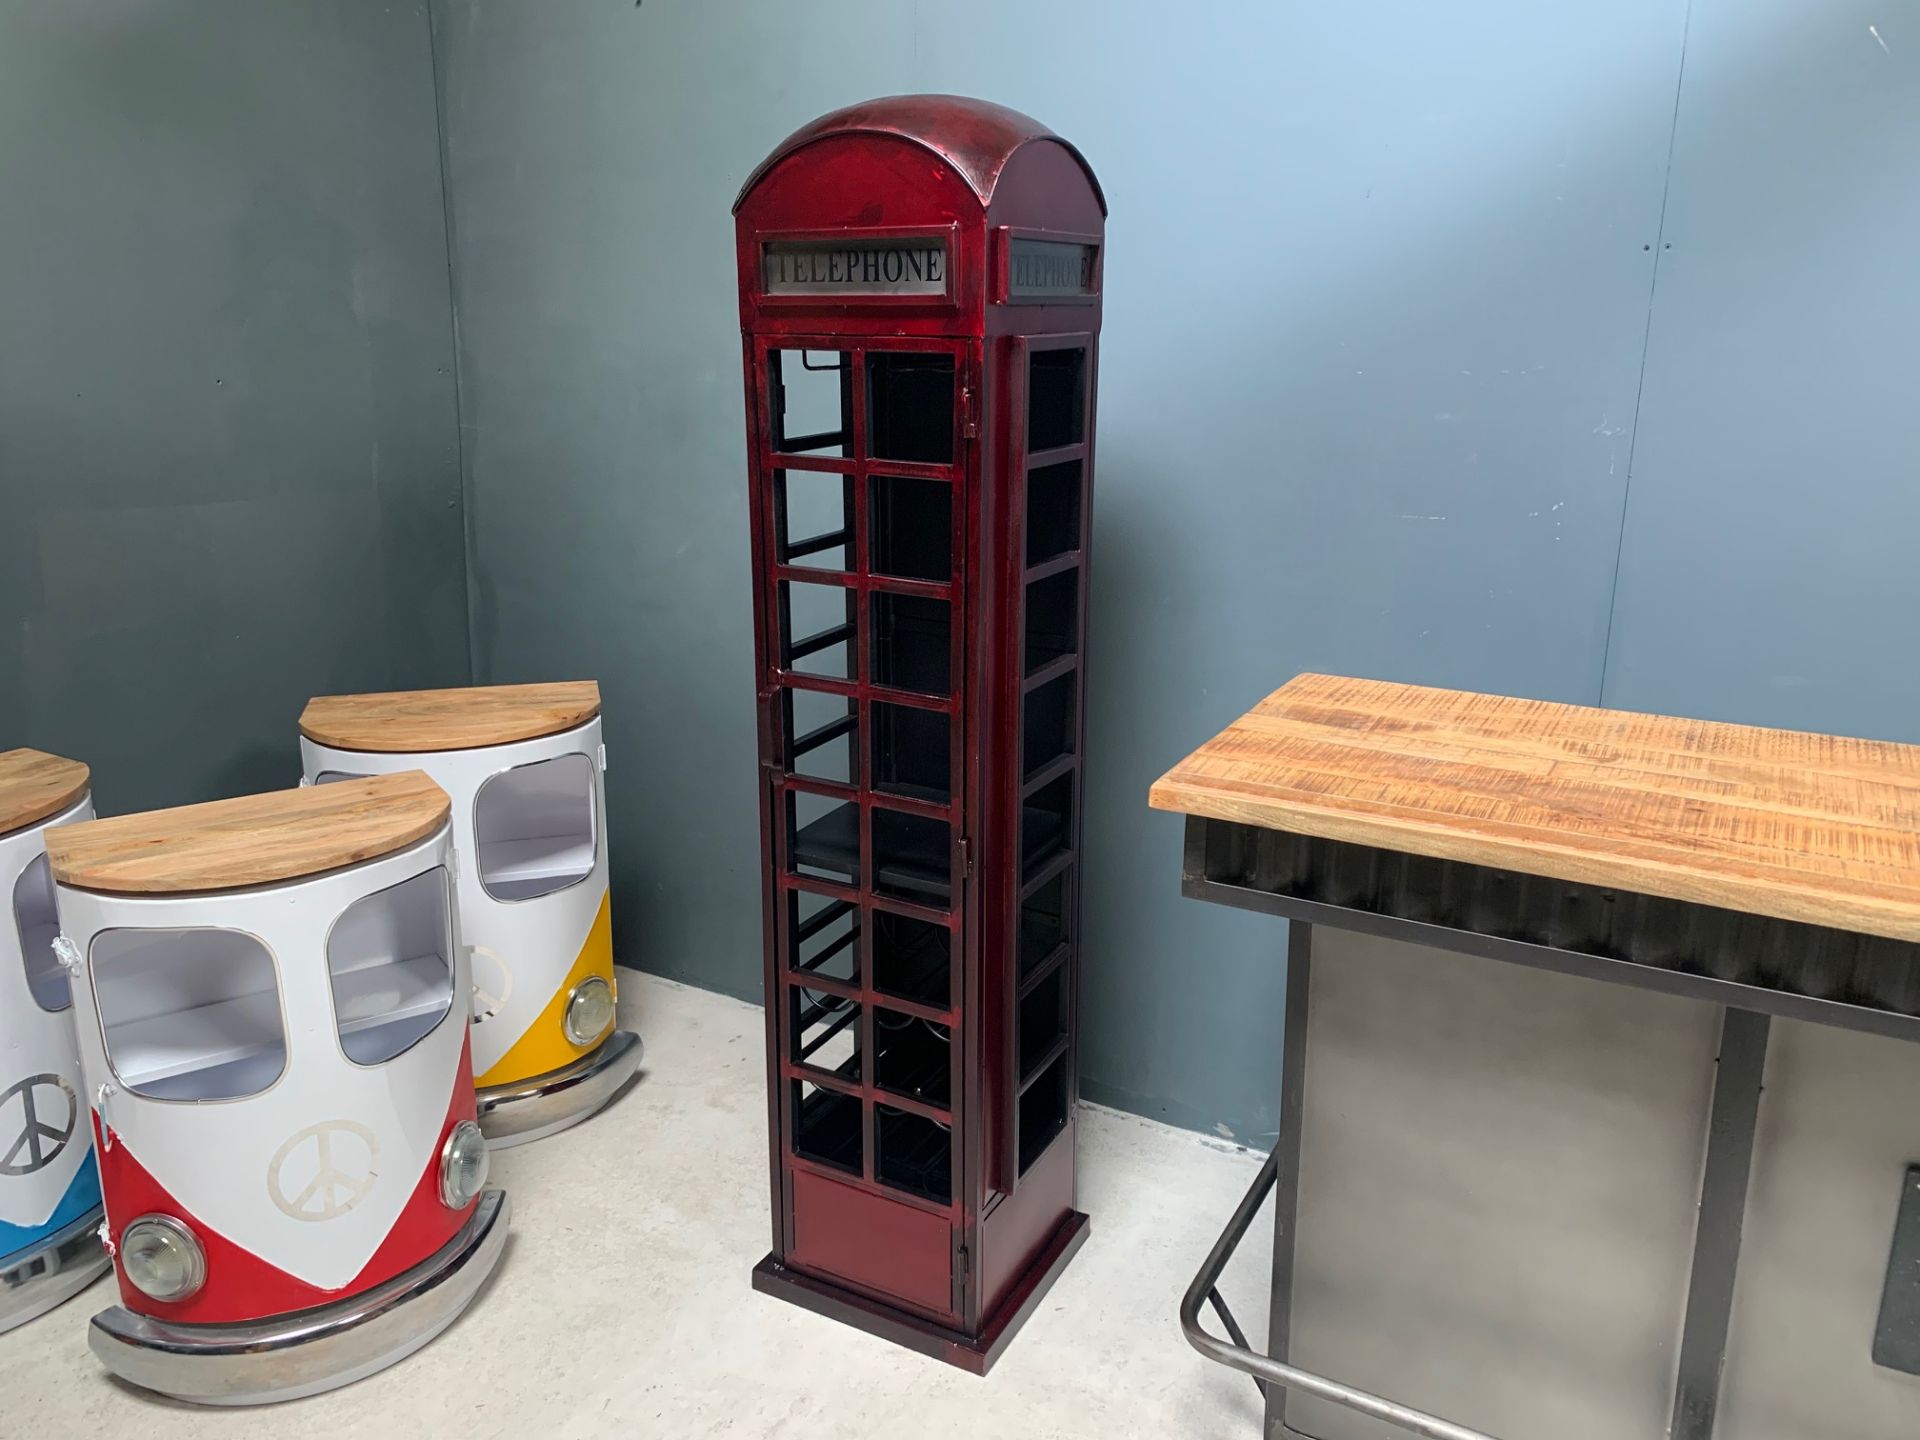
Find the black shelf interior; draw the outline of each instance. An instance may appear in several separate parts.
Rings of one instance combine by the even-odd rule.
[[[1076,717],[1074,702],[1075,675],[1068,673],[1030,691],[1023,699],[1023,776],[1030,779],[1048,764],[1072,752],[1074,745],[1074,724]]]
[[[952,354],[870,351],[865,360],[868,385],[868,454],[876,459],[942,464],[951,462],[954,424],[955,363]]]
[[[1084,434],[1084,374],[1086,350],[1079,348],[1036,350],[1030,356],[1028,448],[1030,452],[1046,450],[1080,442]]]
[[[1035,1068],[1064,1033],[1067,1013],[1066,994],[1067,966],[1059,967],[1020,1002],[1017,1021],[1018,1035],[1019,1075],[1023,1081],[1032,1075]]]
[[[1078,640],[1078,601],[1079,569],[1074,566],[1032,583],[1027,587],[1025,609],[1025,673],[1031,674],[1060,657],[1076,652]]]
[[[1027,477],[1026,563],[1031,566],[1080,548],[1080,461],[1069,461],[1032,470]]]
[[[911,898],[945,905],[950,897],[951,853],[945,822],[878,807],[874,811],[874,882],[876,887]],[[791,854],[795,867],[844,874],[858,874],[858,809],[852,802],[844,802],[796,831]],[[1046,786],[1023,811],[1022,850],[1026,872],[1030,874],[1063,847],[1067,830],[1065,810],[1050,803],[1055,785]]]
[[[1021,914],[1019,968],[1023,980],[1039,968],[1066,938],[1069,874],[1064,870],[1023,902]]]
[[[807,791],[791,790],[787,795],[786,818],[789,840],[789,868],[795,873],[851,886],[860,884],[856,805],[850,802],[839,801]]]
[[[951,796],[950,720],[946,713],[875,700],[869,704],[869,724],[872,734],[871,776],[874,789],[944,804]]]
[[[950,1033],[946,1027],[920,1018],[895,1013],[876,1006],[873,1016],[876,1086],[943,1109],[950,1105]]]
[[[794,1112],[794,1146],[796,1153],[821,1163],[858,1174],[862,1171],[861,1126],[861,1104],[857,1098],[796,1081],[792,1085]]]
[[[1022,835],[1022,879],[1029,878],[1066,844],[1072,807],[1074,774],[1069,770],[1038,789],[1024,801]]]
[[[873,682],[894,689],[943,698],[951,692],[951,606],[946,600],[876,590],[871,597],[872,627],[870,641]]]
[[[943,1204],[951,1202],[951,1143],[949,1129],[934,1121],[881,1104],[875,1104],[878,1139],[876,1173],[881,1182]]]
[[[952,484],[947,481],[875,474],[871,479],[871,509],[868,541],[871,570],[874,574],[938,582],[949,581],[952,569]]]
[[[875,909],[872,914],[873,938],[873,985],[877,991],[923,1004],[945,1008],[950,1002],[951,930],[931,922]]]
[[[1018,1171],[1023,1175],[1065,1128],[1067,1119],[1068,1081],[1067,1063],[1071,1052],[1063,1052],[1020,1097],[1018,1119]]]

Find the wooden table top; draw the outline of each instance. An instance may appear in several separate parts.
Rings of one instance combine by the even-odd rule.
[[[394,853],[434,834],[449,819],[450,801],[444,792],[418,770],[55,827],[46,834],[52,872],[60,884],[107,893],[156,895],[221,891],[304,878]]]
[[[1303,673],[1161,777],[1151,790],[1152,807],[1411,854],[1453,860],[1903,940],[1920,940],[1920,746],[1657,716]]]
[[[339,749],[386,753],[423,753],[487,747],[542,737],[574,728],[600,713],[601,701],[597,681],[581,681],[315,697],[309,701],[300,718],[300,731],[310,740]]]
[[[0,835],[20,829],[66,810],[86,794],[90,775],[87,765],[33,749],[23,748],[0,752]]]

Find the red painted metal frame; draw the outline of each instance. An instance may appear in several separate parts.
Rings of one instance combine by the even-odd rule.
[[[921,1006],[873,989],[873,926],[860,923],[856,983],[791,970],[788,958],[797,953],[786,895],[795,891],[851,902],[861,916],[883,910],[942,926],[956,937],[950,951],[958,955],[959,909],[938,910],[875,891],[872,811],[885,808],[941,820],[950,827],[949,895],[962,894],[959,835],[963,808],[955,799],[941,805],[873,788],[870,708],[875,701],[942,713],[949,717],[949,773],[957,787],[964,773],[965,653],[965,515],[970,507],[964,463],[941,465],[872,459],[869,455],[865,361],[868,351],[953,355],[956,399],[977,367],[966,344],[927,340],[847,347],[844,337],[816,336],[757,343],[759,404],[768,404],[766,356],[771,349],[839,351],[853,368],[851,459],[782,455],[764,438],[756,470],[769,477],[775,469],[851,474],[854,481],[852,570],[833,572],[772,564],[764,600],[773,609],[761,618],[771,640],[771,703],[778,707],[781,688],[844,695],[858,706],[855,728],[858,777],[849,786],[793,775],[779,713],[768,718],[779,739],[766,775],[774,794],[776,897],[774,924],[779,988],[769,991],[786,1026],[790,991],[804,989],[846,998],[860,1004],[861,1084],[785,1056],[784,1044],[775,1055],[784,1107],[790,1081],[803,1080],[861,1100],[862,1114],[862,1183],[890,1200],[960,1219],[957,1188],[945,1207],[878,1181],[876,1105],[882,1104],[956,1129],[958,1107],[938,1108],[877,1085],[873,1072],[875,1007],[959,1027],[962,1007],[951,998],[951,984],[962,968],[950,959],[950,1003],[942,1009]],[[898,475],[936,480],[953,486],[950,580],[942,584],[872,574],[868,534],[873,479]],[[938,599],[949,606],[948,695],[939,697],[877,685],[872,680],[870,594],[891,593]],[[787,639],[777,585],[794,580],[842,587],[856,594],[854,679],[842,681],[783,668],[780,661]],[[852,887],[797,873],[788,851],[788,793],[810,793],[854,804],[859,810],[858,878]],[[772,484],[762,485],[758,508],[768,547],[777,545]],[[846,1183],[849,1174],[789,1150],[785,1162]],[[955,404],[951,454],[963,457],[963,405]],[[772,416],[762,414],[761,436],[773,435]],[[962,1093],[950,1073],[949,1098]]]
[[[955,97],[898,97],[822,118],[779,147],[748,183],[736,208],[755,589],[773,1253],[755,1270],[755,1286],[983,1373],[1084,1238],[1087,1218],[1072,1208],[1082,792],[1095,389],[1105,204],[1079,153],[1023,115]],[[917,238],[947,236],[947,295],[763,294],[761,249],[769,241]],[[870,457],[868,358],[903,351],[954,357],[953,432],[949,463],[899,462]],[[951,486],[950,574],[944,583],[874,574],[869,533],[876,475],[931,480]],[[769,355],[774,351],[838,352],[848,367],[839,453],[785,454],[774,447]],[[874,683],[872,596],[889,592],[948,604],[948,694],[935,698]],[[949,788],[944,803],[874,789],[874,706],[885,702],[948,716]],[[883,809],[942,820],[950,843],[947,909],[877,892],[872,816]],[[821,1195],[878,1219],[875,1201],[948,1222],[949,1252],[887,1255],[903,1276],[836,1273],[837,1256],[859,1269]],[[911,916],[949,931],[946,1004],[904,999],[875,988],[875,914]],[[1033,350],[1083,348],[1082,439],[1043,455],[1026,453],[1027,361]],[[946,1108],[878,1085],[875,1009],[948,1027]],[[781,472],[842,476],[852,496],[836,543],[845,565],[822,569],[783,553]],[[942,1204],[880,1180],[877,1105],[949,1126],[949,1198]],[[852,598],[851,676],[812,675],[791,668],[788,585],[836,586]],[[795,872],[788,807],[802,794],[856,806],[858,871],[849,885]],[[1092,294],[1005,302],[1009,245],[1016,236],[1097,246]],[[1076,548],[1028,567],[1024,532],[1029,469],[1069,459],[1081,462]],[[802,989],[861,1006],[854,1078],[811,1065],[790,1048],[791,995]],[[859,1173],[796,1152],[792,1099],[801,1080],[861,1105]],[[1022,652],[1027,585],[1078,570],[1075,653],[1027,676]],[[793,895],[850,903],[858,931],[851,980],[798,969]],[[792,773],[789,692],[844,696],[852,713],[809,732],[852,739],[847,782]],[[1022,705],[1032,688],[1073,672],[1069,751],[1029,778],[1023,774]],[[1024,798],[1064,775],[1073,789],[1059,851],[1037,875],[1022,877],[1019,849]],[[1020,902],[1062,871],[1070,871],[1062,942],[1024,982],[1019,972]],[[1064,1065],[1066,1120],[1050,1144],[1018,1173],[1020,1086]],[[1018,1067],[1020,1001],[1065,973],[1063,1032],[1024,1077]],[[925,1223],[902,1224],[901,1245],[920,1246]],[[793,1176],[819,1176],[802,1184],[810,1211],[797,1215]],[[936,1275],[951,1304],[930,1305]]]

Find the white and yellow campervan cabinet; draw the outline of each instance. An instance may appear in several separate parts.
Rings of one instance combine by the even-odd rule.
[[[467,1307],[501,1256],[508,1224],[505,1194],[485,1187],[489,1149],[475,1122],[466,1005],[469,981],[452,895],[455,864],[447,796],[416,772],[62,826],[47,835],[62,935],[55,942],[71,972],[83,1094],[92,1103],[107,1222],[122,1302],[93,1316],[89,1340],[98,1358],[123,1380],[182,1400],[224,1405],[277,1401],[330,1389],[385,1368],[431,1341]]]
[[[419,768],[440,784],[452,798],[455,844],[463,859],[456,893],[474,978],[473,1045],[480,1125],[496,1147],[522,1143],[576,1124],[602,1107],[636,1072],[643,1052],[638,1036],[616,1027],[599,687],[588,681],[323,697],[308,702],[300,721],[304,784],[325,785],[349,777]]]
[[[0,752],[0,901],[7,909],[0,921],[0,1332],[22,1324],[72,1297],[105,1271],[109,1263],[96,1234],[101,1215],[100,1189],[70,1016],[70,979],[52,947],[57,934],[55,899],[42,837],[47,828],[92,817],[87,766],[33,749]]]

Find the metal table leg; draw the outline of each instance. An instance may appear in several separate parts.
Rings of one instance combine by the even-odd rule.
[[[1681,1341],[1671,1433],[1673,1440],[1712,1440],[1726,1351],[1771,1021],[1767,1015],[1728,1008],[1723,1017],[1687,1305]]]

